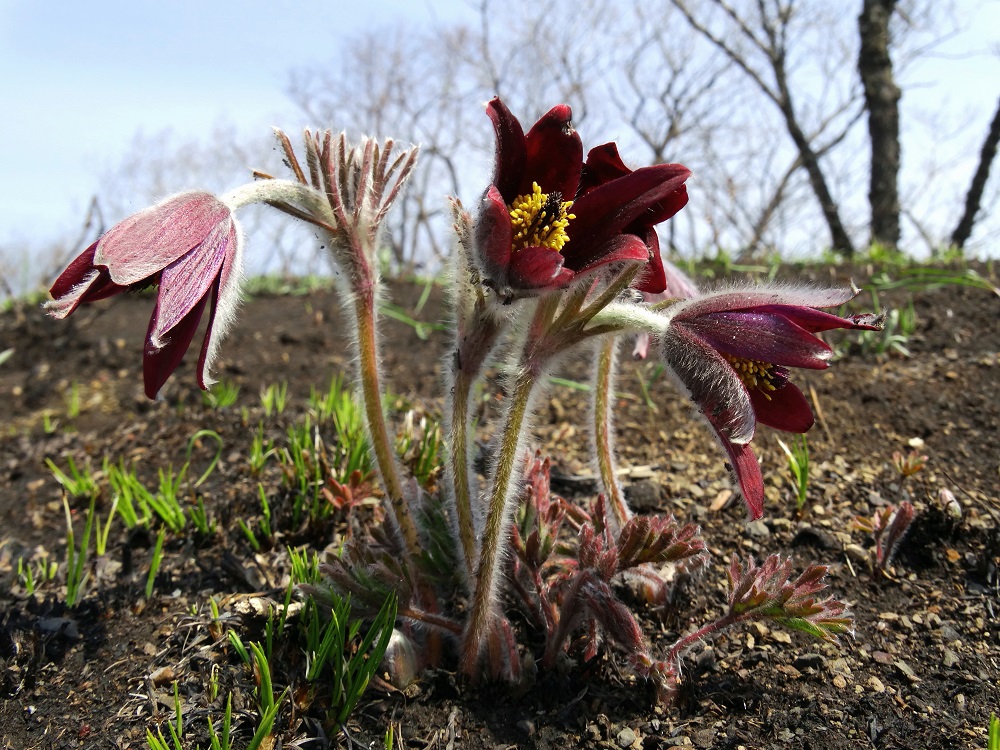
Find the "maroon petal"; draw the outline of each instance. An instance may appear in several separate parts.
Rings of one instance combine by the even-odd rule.
[[[50,290],[52,299],[44,305],[54,318],[63,319],[75,311],[80,304],[107,298],[127,290],[128,287],[116,284],[112,281],[107,269],[93,264],[93,258],[97,243],[94,243],[73,261],[54,283]]]
[[[566,285],[574,276],[573,271],[563,267],[564,257],[557,251],[543,247],[527,247],[512,254],[508,275],[509,284],[516,288],[538,290],[560,288]]]
[[[524,132],[518,120],[497,96],[487,104],[487,112],[493,123],[496,135],[496,144],[494,174],[492,182],[497,188],[507,204],[511,203],[518,196],[527,159],[527,152]]]
[[[749,514],[749,520],[756,520],[762,517],[763,513],[764,491],[762,474],[756,457],[749,444],[743,445],[732,443],[719,434],[719,439],[728,455],[734,476],[738,484]]]
[[[722,353],[737,357],[761,361],[782,366],[815,369],[826,369],[832,351],[829,346],[812,334],[781,315],[744,311],[713,313],[682,321],[675,320],[674,324],[691,332]]]
[[[756,417],[747,389],[734,369],[715,349],[699,338],[680,327],[671,324],[660,338],[662,356],[671,373],[687,392],[691,399],[712,425],[716,432],[730,441],[748,443],[753,437],[756,427]]]
[[[502,195],[496,186],[491,186],[482,199],[475,226],[475,246],[478,252],[480,262],[490,276],[504,276],[511,261],[513,234],[509,211]]]
[[[681,320],[715,312],[753,309],[766,306],[779,305],[784,308],[793,307],[806,309],[835,307],[845,303],[855,296],[855,291],[848,289],[814,289],[806,287],[784,287],[779,286],[770,288],[725,289],[705,294],[680,306],[675,313],[675,320]]]
[[[649,261],[638,281],[632,285],[634,289],[647,294],[660,294],[667,290],[667,280],[661,255],[658,236],[654,227],[650,226],[645,230],[644,239],[649,252]]]
[[[159,301],[153,312],[149,324],[143,358],[144,383],[146,396],[154,400],[160,389],[182,360],[193,338],[208,300],[207,294],[167,333],[169,337],[159,349],[151,344],[151,336],[157,325],[159,313]]]
[[[571,126],[571,108],[566,105],[558,105],[541,117],[528,132],[525,139],[527,154],[526,164],[519,187],[519,194],[527,194],[531,192],[533,182],[538,183],[544,193],[560,192],[564,200],[571,200],[577,191],[582,167],[583,149],[579,134]]]
[[[609,237],[624,232],[629,224],[641,218],[640,226],[645,227],[670,216],[686,204],[687,196],[683,184],[691,172],[680,165],[658,165],[635,171],[628,175],[599,186],[577,200],[572,209],[576,217],[569,229],[570,235],[578,243],[569,250],[574,254],[588,256]]]
[[[618,152],[616,143],[611,142],[593,148],[588,152],[587,159],[584,165],[579,187],[577,193],[578,198],[602,184],[627,175],[632,172],[622,161]]]
[[[837,329],[873,329],[878,327],[877,322],[873,320],[871,316],[862,315],[845,318],[819,310],[797,306],[779,305],[768,305],[755,308],[755,312],[776,313],[789,319],[801,327],[814,333]]]
[[[52,297],[57,299],[66,295],[75,287],[84,281],[95,267],[93,261],[97,243],[95,242],[73,260],[57,279],[49,290]]]
[[[95,265],[107,267],[113,281],[119,284],[129,286],[146,280],[186,255],[193,248],[197,246],[219,227],[232,222],[232,212],[229,207],[210,193],[196,191],[179,194],[127,218],[113,227],[99,240],[94,256]]]
[[[582,258],[576,254],[568,252],[570,245],[565,246],[564,251],[566,265],[571,268],[578,274],[590,272],[608,263],[626,261],[634,261],[647,262],[650,258],[650,252],[645,242],[634,235],[628,234],[620,234],[613,237],[591,253],[584,263],[581,263]]]
[[[216,227],[205,237],[203,242],[162,271],[157,306],[158,317],[155,329],[151,333],[150,341],[155,346],[160,346],[160,338],[175,327],[195,305],[204,300],[212,286],[216,281],[227,257],[236,250],[236,234],[234,224],[230,221]]]
[[[211,306],[204,338],[202,345],[198,363],[197,374],[199,386],[202,390],[208,390],[207,375],[208,377],[208,364],[207,360],[218,306],[220,289],[222,282],[220,276],[213,285],[210,294],[211,302]]]
[[[767,395],[756,389],[750,390],[750,396],[758,422],[779,430],[795,433],[806,433],[813,425],[815,420],[810,406],[801,390],[792,383],[787,382],[775,391],[770,391]]]

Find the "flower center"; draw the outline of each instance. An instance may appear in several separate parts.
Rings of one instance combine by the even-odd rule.
[[[529,247],[545,247],[559,252],[570,239],[566,230],[570,220],[575,219],[575,215],[568,213],[573,201],[562,201],[562,196],[560,192],[543,193],[538,183],[532,183],[532,193],[517,196],[509,206],[509,210],[513,231],[513,251],[517,251]]]
[[[736,372],[745,386],[749,389],[757,389],[766,398],[770,400],[770,393],[778,389],[785,381],[782,372],[772,363],[724,354],[723,355]]]

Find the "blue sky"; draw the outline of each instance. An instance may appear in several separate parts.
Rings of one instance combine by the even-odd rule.
[[[237,123],[249,133],[294,118],[294,109],[283,93],[290,69],[335,59],[340,44],[360,30],[399,23],[426,24],[473,16],[464,0],[313,0],[305,3],[276,0],[157,0],[62,2],[45,3],[28,0],[0,0],[0,247],[0,257],[26,245],[35,248],[77,233],[100,174],[117,163],[139,130],[151,136],[170,127],[180,137],[203,135],[221,121]],[[955,0],[955,13],[971,26],[907,76],[918,85],[906,91],[907,116],[916,110],[948,112],[968,129],[976,151],[943,157],[974,161],[999,92],[1000,55],[969,57],[1000,43],[1000,2],[996,0]],[[954,183],[953,191],[964,190],[966,177]],[[913,169],[912,153],[903,155]],[[853,9],[858,3],[838,0]]]
[[[339,43],[363,27],[388,25],[401,21],[432,24],[441,13],[468,13],[461,1],[388,0],[285,2],[278,0],[143,0],[40,3],[27,0],[0,0],[0,143],[0,245],[16,241],[41,242],[78,230],[100,172],[114,164],[139,130],[151,135],[170,127],[180,135],[202,135],[222,119],[248,129],[267,129],[293,108],[283,93],[291,68],[334,59]]]

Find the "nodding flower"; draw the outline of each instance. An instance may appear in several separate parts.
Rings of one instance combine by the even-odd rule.
[[[840,306],[854,297],[856,290],[830,290],[776,286],[750,289],[722,289],[679,302],[664,313],[669,321],[660,339],[661,354],[666,365],[708,421],[728,455],[751,519],[763,516],[763,480],[757,460],[750,446],[758,423],[789,432],[805,433],[815,420],[804,394],[791,382],[788,368],[825,369],[833,350],[814,334],[833,329],[880,329],[882,317],[873,315],[842,317],[817,309]]]
[[[198,361],[198,383],[204,390],[213,383],[209,373],[221,341],[235,316],[242,274],[242,235],[230,204],[210,193],[195,191],[178,194],[121,221],[75,258],[50,288],[52,299],[46,306],[54,318],[66,318],[81,304],[158,285],[156,304],[148,326],[143,356],[145,394],[153,399],[181,361],[193,339],[205,309],[211,303],[207,328]]]

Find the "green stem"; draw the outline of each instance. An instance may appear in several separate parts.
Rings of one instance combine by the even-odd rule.
[[[500,577],[498,568],[504,547],[504,536],[509,516],[508,510],[513,494],[513,477],[522,441],[523,429],[537,375],[526,368],[521,368],[516,378],[507,414],[499,433],[501,441],[490,496],[489,507],[481,547],[472,606],[465,635],[462,660],[463,671],[471,675],[475,674],[480,653],[488,631],[492,605],[495,599]]]
[[[621,486],[617,480],[613,446],[614,436],[612,421],[612,404],[614,383],[617,366],[617,351],[618,339],[614,336],[607,336],[597,344],[596,370],[595,383],[593,391],[593,435],[595,454],[601,482],[603,486],[617,526],[616,532],[621,530],[632,515],[623,496]]]
[[[400,477],[382,406],[375,327],[375,304],[374,292],[354,294],[359,360],[359,378],[373,450],[390,507],[403,539],[406,549],[411,557],[418,557],[421,551],[417,529],[403,495],[403,486]]]

